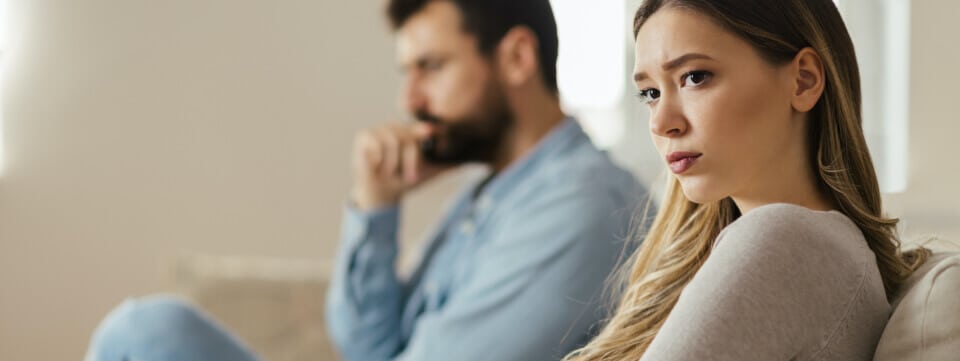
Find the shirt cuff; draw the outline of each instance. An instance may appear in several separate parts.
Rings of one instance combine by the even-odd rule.
[[[344,210],[343,232],[345,244],[342,245],[349,249],[354,249],[364,241],[383,244],[383,243],[392,244],[396,243],[396,236],[399,225],[400,208],[396,206],[384,207],[369,211],[363,211],[358,209],[352,205],[348,204]]]

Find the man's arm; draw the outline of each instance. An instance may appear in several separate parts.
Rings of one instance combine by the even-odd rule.
[[[403,300],[403,286],[396,274],[394,266],[398,252],[397,237],[399,210],[395,206],[373,212],[363,212],[353,209],[346,209],[342,230],[341,247],[337,255],[336,265],[328,288],[325,309],[327,326],[333,341],[346,360],[370,360],[387,359],[398,352],[401,342],[400,322]]]
[[[404,194],[450,168],[426,163],[420,151],[419,142],[433,134],[429,125],[414,123],[394,123],[359,132],[354,142],[353,159],[354,185],[350,196],[352,205],[345,212],[341,239],[334,273],[327,293],[326,320],[333,340],[343,356],[349,360],[375,360],[388,358],[398,353],[401,346],[400,320],[403,302],[403,286],[398,279],[394,268],[398,250],[397,234],[399,218],[399,204]]]
[[[585,335],[602,314],[599,299],[606,280],[624,244],[620,241],[632,210],[620,199],[604,190],[591,187],[584,182],[556,182],[545,194],[499,216],[504,218],[502,225],[493,231],[502,232],[478,250],[470,277],[465,283],[456,285],[442,311],[424,315],[417,321],[410,341],[396,360],[413,361],[444,360],[486,360],[513,361],[556,360],[585,340]]]

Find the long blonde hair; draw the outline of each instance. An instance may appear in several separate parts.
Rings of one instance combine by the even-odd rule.
[[[683,8],[708,16],[721,26],[749,43],[771,64],[787,64],[802,48],[811,47],[820,55],[825,74],[826,84],[822,97],[809,114],[810,166],[817,170],[819,188],[859,227],[875,256],[888,298],[894,294],[899,286],[930,254],[925,248],[902,254],[896,228],[898,220],[882,215],[881,197],[875,172],[861,128],[861,98],[858,68],[852,42],[833,0],[647,0],[639,7],[634,20],[634,36],[650,16],[666,6]],[[676,303],[683,289],[705,262],[720,231],[739,217],[739,210],[730,198],[703,204],[693,203],[685,197],[676,178],[670,176],[661,206],[648,231],[636,228],[635,235],[646,232],[639,249],[620,272],[619,301],[612,316],[599,334],[590,343],[565,358],[570,361],[603,360],[637,360],[643,355]]]

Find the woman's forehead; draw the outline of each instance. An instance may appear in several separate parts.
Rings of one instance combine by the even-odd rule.
[[[752,54],[750,47],[747,43],[717,24],[711,18],[690,10],[675,8],[664,8],[652,15],[640,28],[636,37],[636,62],[635,67],[637,72],[655,72],[661,70],[662,66],[673,60],[688,54],[704,54],[715,60],[723,60],[739,55],[743,56],[745,51]]]

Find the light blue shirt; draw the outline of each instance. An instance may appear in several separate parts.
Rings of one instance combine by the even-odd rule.
[[[398,253],[399,208],[391,208],[365,213],[349,208],[345,211],[340,249],[327,297],[326,321],[333,340],[344,359],[352,361],[402,360],[410,361],[483,360],[510,361],[556,360],[589,340],[610,301],[602,298],[605,282],[621,256],[629,255],[632,248],[623,244],[638,201],[646,193],[629,173],[612,163],[608,156],[596,148],[575,120],[567,119],[551,131],[531,152],[485,183],[474,183],[461,195],[429,241],[421,262],[409,280],[399,279],[394,267]]]

